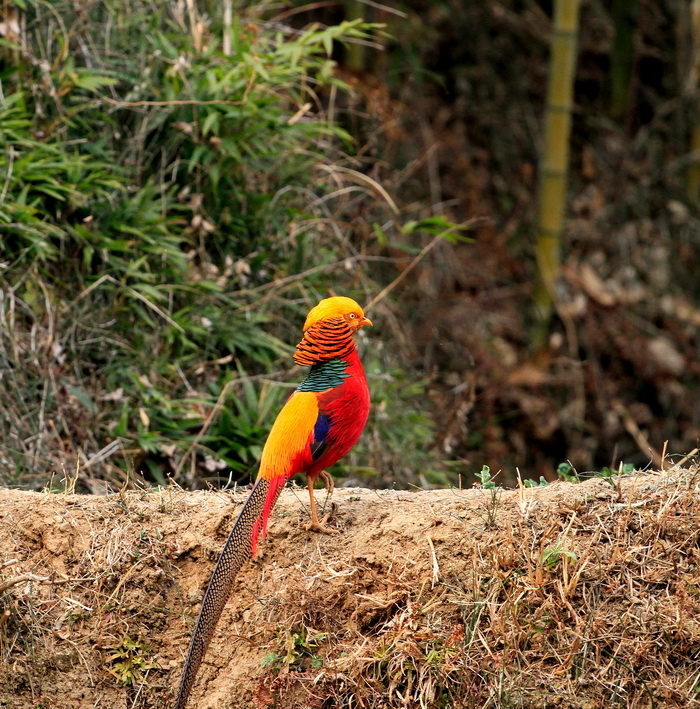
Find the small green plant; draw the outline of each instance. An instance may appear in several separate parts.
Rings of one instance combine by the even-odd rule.
[[[277,653],[273,651],[264,655],[261,661],[261,667],[264,668],[270,667],[275,668],[275,667],[279,668],[283,663],[283,658]]]
[[[551,570],[563,557],[574,563],[579,559],[574,552],[564,549],[560,542],[555,545],[544,549],[541,555],[540,560],[542,564]]]
[[[503,489],[494,482],[495,476],[491,475],[489,466],[483,465],[481,471],[475,474],[479,482],[475,484],[485,490],[490,490],[490,495],[483,517],[487,528],[493,527],[495,523],[498,506]]]
[[[633,473],[636,469],[634,464],[629,463],[625,464],[621,463],[618,468],[613,468],[605,466],[601,470],[595,477],[608,478],[616,477],[621,474],[625,475]]]
[[[79,607],[75,607],[70,609],[67,613],[67,618],[70,625],[73,625],[82,621],[90,618],[90,613],[88,609],[84,609]]]
[[[279,671],[285,668],[301,671],[309,666],[314,669],[321,669],[323,661],[316,651],[320,645],[326,638],[327,634],[310,632],[304,625],[298,630],[291,629],[281,632],[278,636],[283,643],[285,655],[272,651],[264,656],[261,663],[262,668],[269,668],[275,671]]]
[[[606,466],[596,473],[579,474],[570,462],[561,462],[557,468],[557,475],[563,480],[567,482],[581,482],[582,479],[587,479],[593,477],[602,478],[608,480],[622,474],[625,475],[633,473],[636,468],[634,464],[628,463],[624,464],[622,463],[616,468]]]
[[[475,474],[479,481],[478,485],[483,489],[494,489],[497,487],[494,481],[494,477],[492,477],[490,471],[490,467],[486,465],[483,465],[481,471]]]
[[[328,636],[324,633],[310,633],[304,625],[299,631],[287,631],[285,639],[285,648],[288,652],[284,658],[284,664],[290,667],[301,669],[302,662],[308,657],[311,661],[312,666],[319,667],[322,662],[315,652],[319,646]]]
[[[566,482],[581,482],[578,474],[574,467],[568,462],[563,462],[558,465],[556,472],[559,478]]]
[[[145,672],[157,668],[157,664],[146,658],[152,655],[152,649],[147,643],[134,640],[126,634],[118,647],[114,648],[110,654],[110,661],[112,665],[109,670],[123,686],[131,686],[143,680]]]
[[[546,487],[551,483],[544,478],[545,477],[541,475],[538,482],[531,479],[527,479],[523,481],[523,485],[525,488]]]

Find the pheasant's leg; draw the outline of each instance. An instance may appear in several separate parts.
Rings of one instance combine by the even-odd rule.
[[[332,495],[335,487],[333,478],[329,473],[324,470],[322,470],[319,476],[323,481],[327,491],[327,495]]]
[[[339,533],[339,530],[327,527],[323,523],[327,521],[327,516],[321,521],[319,521],[317,511],[314,495],[314,480],[309,475],[308,479],[308,487],[310,498],[311,514],[312,518],[310,523],[303,526],[308,531],[314,531],[332,534]],[[326,482],[326,478],[324,478],[324,482]]]
[[[332,496],[335,487],[333,478],[329,473],[324,470],[318,476],[323,480],[328,496]],[[336,508],[336,504],[331,501],[331,510],[325,515],[321,521],[321,525],[325,525],[334,515]]]

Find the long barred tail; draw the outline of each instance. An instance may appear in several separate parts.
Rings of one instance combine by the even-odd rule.
[[[276,501],[285,482],[284,478],[270,480],[258,479],[242,509],[218,559],[207,588],[193,633],[182,675],[175,709],[184,709],[202,661],[208,648],[218,622],[232,590],[235,579],[241,567],[254,553],[259,536],[265,533],[269,514]]]

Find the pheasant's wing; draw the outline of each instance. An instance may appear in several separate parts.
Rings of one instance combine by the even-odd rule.
[[[295,391],[285,404],[274,423],[262,452],[258,477],[270,481],[276,478],[290,479],[294,475],[305,470],[312,460],[310,447],[316,436],[316,426],[319,415],[318,399],[314,393]]]
[[[332,424],[331,415],[319,411],[313,431],[313,439],[310,445],[310,451],[313,461],[318,460],[326,450],[329,442],[329,435]]]

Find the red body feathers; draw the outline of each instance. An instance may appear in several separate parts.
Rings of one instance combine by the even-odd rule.
[[[356,444],[365,426],[370,411],[370,395],[363,368],[355,349],[345,359],[348,365],[345,371],[349,375],[340,386],[328,390],[317,395],[319,411],[331,418],[332,423],[329,430],[326,449],[307,469],[307,474],[315,478],[324,468],[332,466],[346,455]]]

